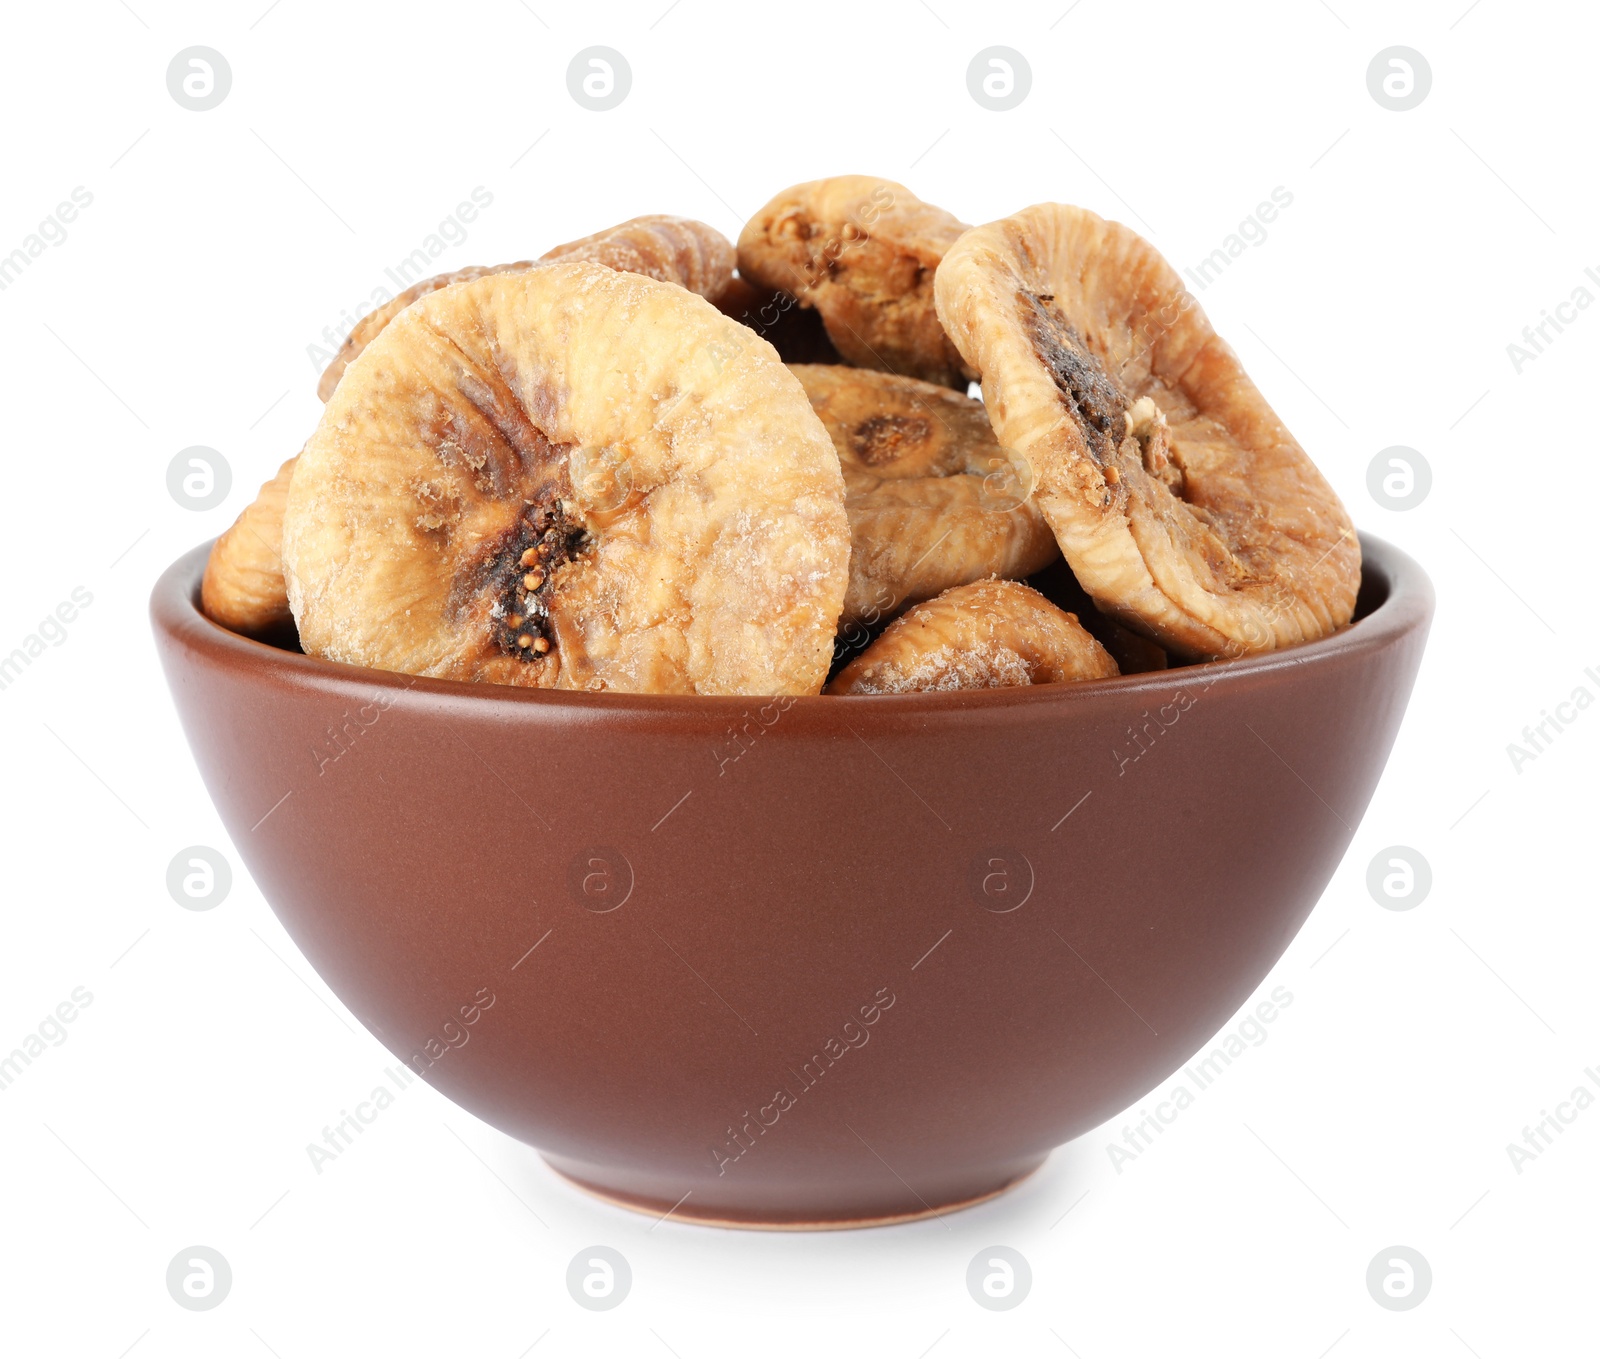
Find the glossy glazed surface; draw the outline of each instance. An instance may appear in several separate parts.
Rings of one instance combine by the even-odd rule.
[[[993,1193],[1178,1069],[1258,986],[1302,924],[1346,849],[1386,761],[1420,661],[1434,598],[1424,573],[1396,549],[1366,537],[1362,616],[1339,636],[1271,655],[1076,685],[871,698],[713,699],[522,691],[353,669],[247,640],[211,624],[196,607],[204,547],[177,561],[155,586],[151,607],[160,656],[198,767],[243,860],[308,961],[383,1044],[466,1110],[539,1148],[557,1169],[603,1194],[665,1212],[756,1225],[829,1225],[913,1215]]]

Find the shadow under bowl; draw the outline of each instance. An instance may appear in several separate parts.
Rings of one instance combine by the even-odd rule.
[[[1434,601],[1425,573],[1393,547],[1366,536],[1358,621],[1335,636],[1278,653],[1083,684],[882,697],[722,698],[550,692],[432,680],[341,665],[238,637],[206,619],[197,605],[206,547],[179,559],[156,583],[150,606],[161,662],[199,770],[240,855],[297,946],[343,1002],[404,1065],[474,1115],[537,1148],[557,1171],[602,1196],[661,1215],[755,1227],[851,1226],[920,1216],[991,1196],[1038,1166],[1051,1150],[1135,1102],[1180,1067],[1259,985],[1303,923],[1344,854],[1386,762],[1420,662]]]

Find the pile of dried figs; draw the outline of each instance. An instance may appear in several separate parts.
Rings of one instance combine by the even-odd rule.
[[[889,181],[853,175],[798,185],[770,200],[732,243],[702,222],[647,216],[513,264],[463,269],[416,285],[357,324],[318,388],[327,405],[315,432],[211,550],[201,600],[211,619],[246,636],[274,636],[291,625],[308,655],[415,675],[548,688],[694,694],[867,694],[1055,683],[1266,651],[1325,636],[1351,621],[1360,573],[1359,544],[1343,506],[1155,248],[1127,228],[1075,207],[1045,203],[973,228]]]

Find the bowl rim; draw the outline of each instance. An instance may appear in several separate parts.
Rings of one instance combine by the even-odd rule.
[[[1089,701],[1107,694],[1136,695],[1196,682],[1206,685],[1262,680],[1307,666],[1351,659],[1381,649],[1431,621],[1436,596],[1424,568],[1393,544],[1361,532],[1363,588],[1375,582],[1386,595],[1371,612],[1330,636],[1276,651],[1095,680],[1033,686],[881,695],[672,695],[540,689],[424,677],[351,665],[291,651],[232,632],[204,615],[199,602],[201,577],[214,539],[200,544],[173,561],[153,584],[148,606],[155,633],[200,654],[214,667],[253,670],[286,686],[357,692],[370,699],[374,689],[455,700],[489,712],[498,704],[509,717],[513,708],[559,709],[590,713],[727,718],[756,704],[784,703],[784,713],[796,707],[862,716],[869,712],[902,717]]]

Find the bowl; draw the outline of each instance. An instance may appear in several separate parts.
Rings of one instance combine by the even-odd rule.
[[[876,697],[724,698],[548,692],[432,680],[335,664],[230,634],[199,612],[204,546],[179,559],[155,585],[150,608],[161,661],[196,763],[240,856],[299,949],[344,1004],[402,1064],[474,1115],[535,1147],[558,1172],[601,1196],[656,1215],[751,1227],[838,1227],[906,1220],[987,1199],[1039,1167],[1052,1148],[1105,1121],[1179,1069],[1254,991],[1302,925],[1346,850],[1386,762],[1420,663],[1434,598],[1423,570],[1393,547],[1366,537],[1358,620],[1336,636],[1277,653],[1082,684]]]

